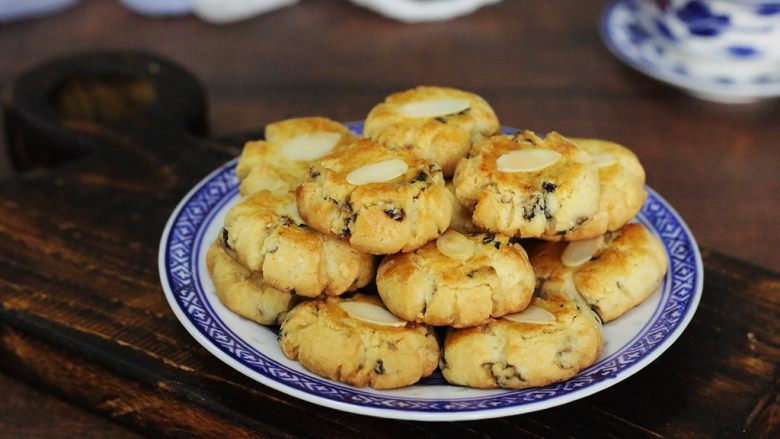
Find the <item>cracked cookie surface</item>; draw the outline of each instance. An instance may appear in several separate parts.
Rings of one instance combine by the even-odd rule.
[[[220,301],[229,309],[238,315],[264,325],[271,325],[280,324],[288,312],[301,299],[290,292],[285,292],[266,284],[260,274],[251,272],[225,252],[218,239],[209,247],[206,260],[208,270]]]
[[[615,231],[609,232],[599,239],[599,245],[589,260],[576,267],[566,267],[561,260],[561,256],[570,243],[564,242],[540,242],[528,247],[538,284],[542,289],[555,288],[560,284],[570,281],[576,290],[599,315],[604,322],[609,322],[619,317],[642,302],[660,285],[667,270],[667,258],[666,253],[659,239],[639,223],[630,223]]]
[[[352,142],[355,138],[344,125],[323,117],[303,117],[284,120],[270,124],[265,127],[265,140],[251,141],[245,144],[236,169],[236,174],[240,181],[240,193],[245,196],[261,190],[267,190],[283,193],[293,190],[304,180],[311,162],[323,154],[342,147]]]
[[[410,146],[415,154],[424,159],[437,163],[442,168],[444,175],[448,177],[452,175],[459,159],[465,156],[473,142],[495,134],[499,129],[499,122],[494,111],[486,101],[478,95],[453,88],[423,86],[392,94],[370,111],[365,120],[364,131],[365,135],[391,148],[401,148]],[[409,115],[404,113],[404,109],[422,103],[445,103],[442,110],[445,114],[428,111],[423,114]],[[458,111],[446,115],[446,111]]]
[[[481,388],[506,388],[517,389],[542,386],[568,379],[595,362],[600,354],[603,341],[601,325],[597,318],[580,297],[573,297],[562,291],[549,291],[532,300],[531,305],[542,309],[554,317],[553,321],[545,324],[531,323],[520,323],[503,318],[493,319],[484,325],[462,329],[450,329],[445,340],[440,366],[445,379],[452,384]]]
[[[469,327],[485,323],[491,318],[521,311],[527,306],[533,293],[535,278],[527,256],[518,239],[490,233],[476,233],[468,235],[459,235],[459,245],[466,248],[454,249],[460,253],[452,257],[442,252],[434,240],[414,252],[388,255],[379,266],[376,281],[378,291],[388,309],[401,318],[408,321],[422,322],[437,326]],[[439,239],[444,239],[455,231],[450,230]]]
[[[348,239],[350,244],[360,251],[375,254],[391,254],[399,251],[408,252],[420,247],[446,230],[450,221],[452,207],[445,189],[441,170],[437,165],[418,158],[409,149],[390,150],[369,139],[361,139],[348,148],[326,156],[311,165],[308,178],[296,191],[298,208],[304,220],[312,227],[322,232]],[[403,172],[384,181],[355,184],[351,178],[363,169],[383,163],[401,164],[407,168]]]
[[[381,301],[374,296],[357,294],[351,298],[328,298],[324,300],[304,302],[291,311],[281,326],[279,340],[282,350],[288,358],[299,361],[302,366],[314,373],[327,378],[359,387],[368,386],[378,389],[390,389],[408,386],[431,374],[436,368],[439,355],[439,345],[431,327],[414,323],[407,323],[401,327],[392,327],[377,325],[353,318],[338,305],[344,302],[359,301],[381,306]]]
[[[537,237],[546,238],[574,231],[594,216],[599,208],[600,192],[598,171],[590,155],[559,134],[552,131],[544,140],[528,130],[512,135],[500,135],[475,143],[468,156],[459,162],[453,181],[457,198],[473,213],[472,219],[475,225],[491,231],[524,238]],[[559,157],[554,163],[535,171],[512,172],[503,170],[497,163],[503,157],[509,156],[523,150],[545,152]]]
[[[322,295],[338,295],[364,286],[372,280],[374,273],[374,259],[371,255],[357,251],[344,240],[318,232],[305,224],[297,212],[295,197],[292,193],[278,194],[263,190],[246,197],[228,211],[220,238],[225,250],[251,271],[260,273],[267,284],[283,291],[293,291],[300,296],[315,297]]]
[[[638,213],[647,197],[647,193],[644,188],[645,178],[645,172],[636,155],[626,147],[610,141],[596,139],[568,138],[579,146],[593,157],[601,156],[601,160],[595,160],[598,169],[600,184],[600,198],[599,209],[593,218],[575,230],[555,237],[566,240],[576,240],[593,238],[618,229],[624,225]]]

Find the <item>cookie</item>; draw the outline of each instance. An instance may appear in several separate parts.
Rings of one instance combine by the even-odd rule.
[[[603,339],[601,325],[597,317],[579,297],[570,297],[565,291],[548,291],[533,299],[528,308],[522,312],[492,320],[484,325],[470,328],[449,330],[445,340],[440,365],[444,378],[452,384],[481,388],[504,388],[517,389],[541,386],[569,379],[596,361],[602,349]]]
[[[439,353],[439,345],[431,327],[399,320],[387,311],[376,296],[357,294],[350,299],[330,297],[325,300],[304,302],[293,309],[282,324],[279,339],[282,350],[288,358],[299,361],[303,367],[321,376],[358,387],[369,386],[378,389],[390,389],[408,386],[429,375],[436,369]]]
[[[500,126],[494,111],[484,99],[475,94],[451,88],[439,87],[419,87],[393,94],[372,109],[366,118],[364,128],[365,135],[393,149],[411,147],[414,153],[423,159],[437,163],[442,168],[444,175],[448,177],[452,175],[459,159],[465,156],[473,142],[490,136],[498,132]]]
[[[318,232],[308,227],[299,216],[296,207],[295,198],[292,193],[278,194],[263,190],[244,198],[227,212],[222,233],[222,241],[225,249],[251,271],[260,273],[267,284],[283,291],[293,291],[300,296],[315,297],[322,295],[337,295],[359,288],[371,282],[374,272],[374,261],[372,256],[355,250],[344,240]]]
[[[539,283],[542,289],[551,288],[562,283],[571,282],[576,290],[598,314],[604,322],[609,322],[619,317],[642,302],[660,285],[667,270],[667,257],[663,246],[657,237],[640,224],[630,223],[619,229],[590,240],[554,243],[550,242],[538,243],[528,248],[532,264]]]
[[[348,239],[350,244],[359,251],[375,254],[391,254],[400,251],[407,252],[417,249],[446,230],[451,218],[451,207],[440,168],[436,165],[419,158],[407,149],[391,150],[369,139],[360,139],[347,150],[341,150],[312,163],[308,177],[296,192],[299,211],[308,225],[322,232]]]
[[[534,274],[525,251],[519,244],[519,239],[491,233],[480,233],[465,235],[451,229],[434,241],[411,253],[401,253],[387,256],[379,266],[376,279],[377,290],[388,309],[402,319],[438,326],[468,327],[486,323],[491,318],[522,311],[531,300],[535,284]]]
[[[635,154],[627,148],[616,143],[597,139],[568,138],[590,154],[598,168],[600,184],[600,203],[598,211],[594,217],[580,227],[559,237],[565,240],[577,240],[593,238],[618,229],[624,225],[638,213],[647,197],[647,193],[644,188],[645,178],[645,172]]]
[[[470,233],[482,231],[481,229],[474,225],[471,218],[473,213],[465,207],[456,197],[454,187],[451,181],[447,181],[445,184],[452,207],[451,221],[449,226],[450,228],[462,233]]]
[[[275,325],[281,323],[287,313],[301,299],[292,293],[279,290],[265,283],[261,275],[250,271],[226,253],[218,239],[210,247],[207,253],[207,267],[220,301],[229,309],[239,315],[263,325]]]
[[[535,237],[552,237],[574,231],[594,216],[599,208],[600,191],[598,171],[590,155],[562,136],[552,131],[544,140],[528,130],[511,136],[505,135],[494,136],[476,143],[467,157],[459,163],[453,181],[457,198],[473,213],[472,219],[475,225],[491,231],[524,238]]]
[[[246,142],[236,168],[236,174],[240,181],[240,193],[245,196],[261,190],[268,190],[282,193],[294,190],[304,178],[312,161],[352,142],[355,138],[344,125],[322,117],[306,117],[283,120],[265,126],[265,140]]]

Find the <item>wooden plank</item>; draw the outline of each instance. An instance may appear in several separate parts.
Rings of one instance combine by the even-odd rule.
[[[121,427],[107,419],[65,402],[47,393],[0,373],[0,386],[3,390],[3,398],[0,398],[0,437],[23,437],[29,439],[60,437],[77,437],[86,439],[110,437],[116,439],[142,439],[141,435]]]
[[[454,434],[470,436],[500,436],[508,431],[544,436],[563,433],[578,437],[605,432],[621,437],[640,435],[706,437],[739,435],[748,432],[770,436],[777,428],[777,365],[780,360],[780,333],[777,320],[780,278],[774,274],[705,250],[706,288],[698,314],[678,342],[653,364],[625,382],[586,399],[546,411],[499,420],[430,424],[372,419],[312,406],[254,383],[214,359],[184,332],[171,314],[160,316],[65,289],[57,292],[57,301],[49,295],[30,294],[25,301],[3,298],[2,364],[7,370],[44,385],[78,403],[132,426],[170,435],[230,433],[237,436],[266,433],[275,436],[316,437],[359,436],[371,431],[375,437],[392,437],[403,433],[437,437]],[[150,327],[164,335],[158,339],[150,335]],[[163,294],[158,288],[144,294]],[[312,422],[298,423],[303,416]]]

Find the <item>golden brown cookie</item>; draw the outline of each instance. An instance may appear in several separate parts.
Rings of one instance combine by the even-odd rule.
[[[642,302],[660,285],[667,270],[667,258],[666,253],[659,239],[639,223],[630,223],[619,229],[592,240],[553,243],[551,242],[538,243],[528,248],[532,263],[540,286],[543,290],[570,281],[576,290],[599,315],[604,322],[609,322],[619,317]]]
[[[357,251],[344,240],[318,232],[307,226],[298,214],[294,195],[290,193],[280,194],[263,190],[246,197],[227,212],[222,233],[222,241],[226,250],[251,271],[260,273],[267,284],[284,291],[294,290],[296,294],[308,297],[316,297],[320,295],[338,295],[364,286],[372,280],[374,273],[374,259],[371,255]]]
[[[569,379],[598,359],[603,343],[601,325],[597,317],[580,298],[568,294],[564,291],[551,290],[540,293],[523,312],[491,320],[486,324],[477,327],[448,330],[440,365],[444,378],[452,384],[481,388],[508,388],[517,389],[541,386]]]
[[[391,254],[400,251],[408,252],[420,247],[447,229],[451,218],[451,204],[448,198],[440,168],[436,165],[418,158],[408,149],[390,150],[369,139],[361,139],[347,150],[340,150],[315,162],[310,169],[309,176],[296,192],[299,211],[308,225],[322,232],[348,239],[350,244],[359,251],[375,254]]]
[[[574,231],[594,216],[598,210],[600,196],[598,172],[590,155],[558,133],[552,132],[543,140],[528,130],[514,135],[499,135],[476,143],[467,157],[459,163],[453,181],[457,198],[469,209],[474,211],[472,218],[475,225],[491,231],[524,238],[535,237],[543,238]]]
[[[261,190],[267,190],[284,193],[295,189],[305,177],[310,164],[317,159],[352,142],[355,138],[343,124],[321,117],[305,117],[284,120],[267,125],[265,129],[265,140],[246,142],[236,168],[236,174],[241,181],[240,193],[245,196]]]
[[[261,275],[250,271],[226,253],[218,239],[209,248],[206,259],[208,270],[220,301],[229,309],[239,315],[264,325],[273,325],[281,323],[289,310],[302,299],[291,293],[279,290],[265,283]]]
[[[452,207],[452,213],[449,227],[461,233],[473,233],[483,231],[479,227],[475,226],[472,221],[472,212],[465,207],[456,197],[454,187],[451,181],[447,181],[445,184]]]
[[[411,147],[413,152],[423,159],[437,163],[442,168],[444,175],[448,177],[452,175],[459,159],[465,156],[473,142],[495,134],[499,129],[499,122],[492,108],[483,98],[475,94],[451,88],[441,87],[416,87],[416,88],[392,94],[372,109],[366,118],[364,128],[365,135],[393,149]]]
[[[469,327],[485,323],[492,317],[499,317],[506,314],[522,311],[529,304],[535,285],[535,277],[525,252],[517,239],[491,233],[480,233],[465,235],[451,229],[434,241],[413,252],[388,255],[379,266],[376,281],[378,291],[386,306],[396,315],[405,320],[425,323],[437,326]]]
[[[299,361],[305,368],[321,376],[358,387],[369,386],[378,389],[390,389],[408,386],[429,375],[436,369],[439,353],[439,344],[430,326],[400,321],[386,310],[378,298],[358,293],[353,298],[329,298],[325,300],[304,302],[291,311],[281,326],[279,339],[283,352],[288,358]]]
[[[638,213],[647,197],[647,193],[644,189],[645,177],[644,169],[634,153],[628,149],[616,143],[603,140],[591,139],[568,138],[590,154],[599,171],[600,189],[600,205],[598,211],[594,217],[580,227],[559,237],[565,240],[577,240],[593,238],[618,229],[624,225]]]

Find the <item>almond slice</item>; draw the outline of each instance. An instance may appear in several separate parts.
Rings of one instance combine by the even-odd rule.
[[[382,182],[391,180],[405,173],[408,169],[408,165],[402,159],[390,159],[363,166],[354,170],[348,174],[346,178],[349,183],[355,185],[361,185]]]
[[[616,159],[612,154],[604,153],[593,153],[595,154],[590,154],[593,160],[595,165],[599,168],[603,168],[608,167],[616,163]]]
[[[460,233],[454,230],[449,230],[437,238],[436,245],[439,251],[448,257],[460,260],[468,260],[474,254],[474,245],[472,241]]]
[[[407,322],[397,317],[381,306],[366,302],[354,301],[349,302],[342,302],[338,305],[352,318],[369,323],[382,326],[399,327],[405,326]]]
[[[526,309],[521,312],[503,316],[504,319],[519,323],[542,324],[551,324],[556,322],[556,317],[551,313],[545,309],[535,305],[531,304]]]
[[[460,113],[470,108],[469,101],[461,99],[444,98],[442,99],[427,100],[412,102],[404,105],[399,109],[399,113],[409,117],[432,117],[443,116]]]
[[[539,171],[555,164],[562,158],[561,154],[552,150],[535,148],[525,149],[512,151],[501,155],[496,161],[497,171],[510,173],[515,172],[534,172]]]
[[[599,248],[602,241],[602,237],[599,237],[590,239],[570,242],[562,253],[560,259],[564,266],[571,267],[576,267],[581,265],[590,260]]]
[[[305,134],[294,137],[285,143],[281,149],[282,154],[289,160],[298,161],[312,161],[318,159],[332,151],[335,146],[341,139],[341,134],[333,132],[316,132],[309,134]]]

